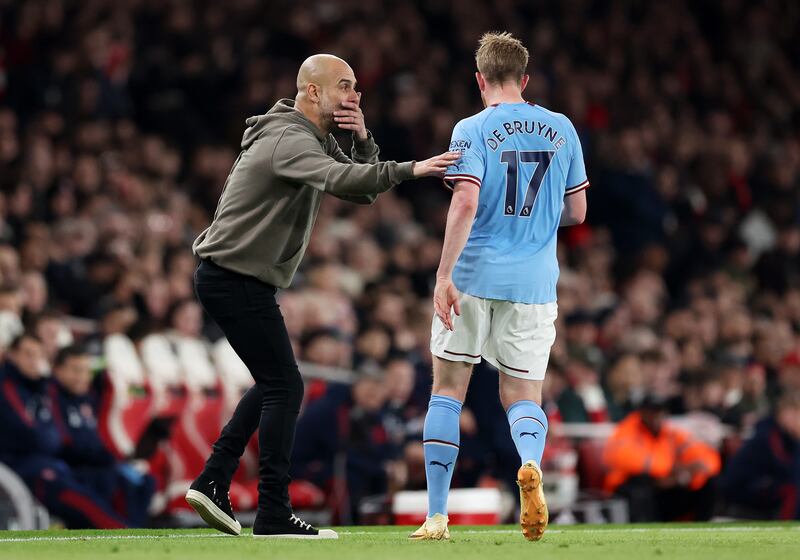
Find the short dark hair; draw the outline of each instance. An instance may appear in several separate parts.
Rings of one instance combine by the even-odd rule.
[[[71,358],[86,356],[89,354],[85,348],[81,345],[72,344],[74,345],[66,346],[60,349],[57,353],[54,360],[53,367],[58,367],[62,365]]]
[[[173,302],[167,311],[166,315],[168,324],[171,325],[179,311],[186,305],[196,303],[195,298],[191,297],[186,297]]]
[[[26,322],[27,329],[34,330],[43,322],[49,320],[55,320],[60,321],[63,319],[63,315],[55,309],[46,309],[30,317]]]
[[[658,349],[650,349],[642,351],[638,358],[643,362],[647,362],[651,363],[656,362],[660,362],[664,360],[664,355],[662,351]]]
[[[30,331],[25,331],[13,338],[11,342],[8,347],[8,350],[12,350],[14,351],[18,350],[22,343],[26,339],[30,339],[36,342],[41,343],[41,339],[37,335]]]
[[[0,295],[17,294],[20,292],[20,288],[17,284],[9,283],[0,284]]]

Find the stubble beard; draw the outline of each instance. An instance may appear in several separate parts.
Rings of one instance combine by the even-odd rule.
[[[334,113],[337,108],[332,104],[323,98],[320,104],[320,124],[324,133],[333,133],[335,128]]]

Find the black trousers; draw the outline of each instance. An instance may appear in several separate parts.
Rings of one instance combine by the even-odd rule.
[[[234,349],[253,375],[256,383],[242,398],[230,420],[215,443],[204,472],[223,482],[229,483],[252,433],[258,427],[259,449],[259,485],[258,516],[259,520],[284,519],[292,512],[288,492],[290,462],[297,418],[302,400],[304,387],[281,312],[275,298],[276,288],[249,276],[239,274],[203,259],[195,274],[195,286],[197,297],[206,311],[218,324]]]
[[[615,495],[625,498],[628,502],[631,522],[677,521],[708,521],[713,515],[716,503],[716,479],[712,478],[701,488],[694,490],[684,487],[660,488],[654,478],[642,475],[632,477],[617,488]]]

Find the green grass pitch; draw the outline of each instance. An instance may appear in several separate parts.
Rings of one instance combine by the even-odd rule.
[[[452,526],[450,542],[409,542],[406,538],[412,527],[361,527],[339,528],[340,540],[301,541],[297,540],[255,540],[247,533],[239,537],[229,537],[210,530],[47,531],[29,532],[0,532],[0,559],[51,560],[73,559],[134,560],[178,559],[251,560],[261,559],[366,560],[429,558],[436,560],[498,559],[503,560],[534,558],[553,560],[639,560],[649,558],[671,560],[679,558],[713,560],[800,559],[800,524],[770,523],[748,523],[744,524],[695,524],[551,527],[539,543],[526,542],[515,526],[481,527]]]

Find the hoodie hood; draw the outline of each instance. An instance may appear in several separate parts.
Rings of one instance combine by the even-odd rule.
[[[262,136],[269,125],[273,125],[281,123],[299,125],[308,128],[321,141],[325,139],[326,135],[304,115],[300,111],[295,108],[295,101],[292,99],[281,99],[265,114],[248,117],[245,122],[248,128],[245,130],[241,144],[241,149],[247,149],[257,140]]]

